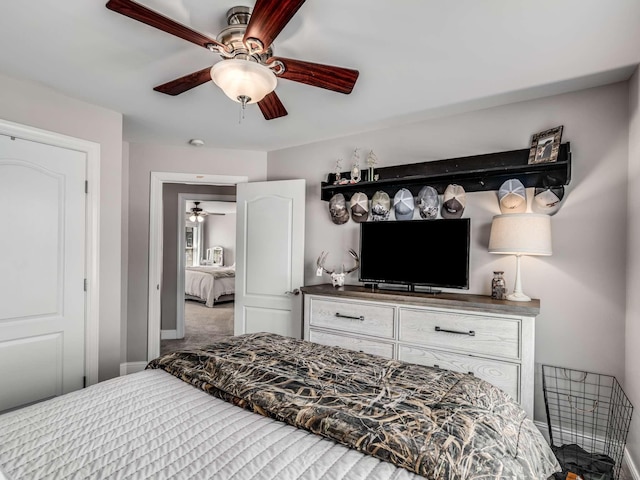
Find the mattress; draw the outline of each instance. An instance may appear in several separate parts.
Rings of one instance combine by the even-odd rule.
[[[405,470],[305,431],[251,412],[216,398],[161,370],[146,370],[142,372],[100,383],[91,387],[0,416],[0,479],[3,472],[7,480],[40,479],[237,479],[241,480],[266,479],[404,480],[422,478]]]

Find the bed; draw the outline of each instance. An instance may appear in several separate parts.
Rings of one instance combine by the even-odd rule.
[[[146,371],[112,380],[0,416],[0,469],[9,480],[28,478],[131,478],[310,479],[399,480],[425,478],[440,479],[546,479],[560,467],[546,442],[522,409],[502,391],[473,376],[426,367],[270,334],[253,334],[228,338],[201,349],[170,353],[151,362]]]
[[[204,302],[207,307],[213,307],[215,303],[224,301],[233,300],[235,291],[235,267],[210,266],[185,267],[185,298],[189,298]]]

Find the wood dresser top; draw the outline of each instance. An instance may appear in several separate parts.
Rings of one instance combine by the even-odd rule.
[[[487,312],[511,315],[519,315],[533,317],[538,315],[540,310],[540,302],[537,298],[527,302],[518,302],[503,300],[495,300],[489,296],[459,293],[440,293],[412,292],[393,290],[364,288],[364,286],[346,285],[335,289],[331,284],[321,284],[319,285],[305,286],[300,289],[306,295],[318,295],[401,304],[449,308],[457,308],[482,312]]]

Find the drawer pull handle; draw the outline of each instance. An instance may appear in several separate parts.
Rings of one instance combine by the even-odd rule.
[[[352,316],[344,315],[338,312],[336,312],[335,315],[336,317],[341,318],[356,320],[362,321],[366,320],[364,316]]]
[[[443,329],[438,326],[435,326],[435,331],[439,332],[443,332],[456,334],[472,336],[475,336],[475,331],[471,331],[473,330],[467,332],[463,331],[459,331],[453,330]]]

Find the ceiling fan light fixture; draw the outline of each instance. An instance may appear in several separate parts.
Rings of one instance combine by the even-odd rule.
[[[277,78],[270,68],[249,60],[231,59],[221,61],[215,64],[211,69],[211,80],[230,98],[238,103],[249,104],[257,103],[276,88],[277,84]]]

